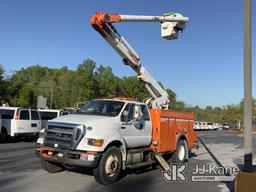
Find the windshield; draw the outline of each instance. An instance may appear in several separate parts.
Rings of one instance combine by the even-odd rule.
[[[94,100],[88,102],[75,113],[82,114],[95,115],[112,116],[117,116],[120,112],[124,105],[124,102],[119,101],[103,100]]]
[[[47,112],[41,111],[39,112],[42,120],[50,120],[55,118],[59,115],[58,114],[57,112]]]
[[[13,110],[1,109],[0,111],[0,115],[2,118],[3,119],[13,119],[14,117],[15,110]]]

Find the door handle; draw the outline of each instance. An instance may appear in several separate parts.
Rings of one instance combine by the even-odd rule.
[[[32,122],[31,127],[37,127],[37,123],[33,123]]]
[[[126,129],[126,127],[125,126],[121,126],[121,129]]]
[[[132,125],[134,123],[131,121],[127,122],[122,123],[122,125]]]

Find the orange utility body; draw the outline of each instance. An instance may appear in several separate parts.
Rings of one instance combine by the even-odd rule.
[[[188,148],[192,148],[197,138],[197,135],[193,128],[194,124],[194,113],[190,113],[178,112],[169,110],[151,109],[149,109],[152,123],[152,142],[150,146],[151,150],[159,152],[159,153],[172,152],[176,150],[176,146],[177,142],[180,138],[183,138],[187,140],[188,144]]]

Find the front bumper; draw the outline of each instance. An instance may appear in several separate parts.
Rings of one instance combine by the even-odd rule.
[[[36,155],[41,158],[45,160],[63,164],[63,165],[67,165],[85,167],[97,167],[101,156],[101,154],[95,152],[91,152],[87,151],[88,152],[81,151],[67,150],[56,148],[46,147],[39,145],[38,145],[36,149]]]
[[[36,137],[40,134],[37,132],[29,132],[25,133],[15,133],[13,134],[15,138],[16,137]]]

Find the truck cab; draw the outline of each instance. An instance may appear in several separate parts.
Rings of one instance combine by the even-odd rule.
[[[122,143],[127,148],[149,146],[151,141],[152,131],[152,124],[147,106],[143,103],[132,101],[103,99],[99,100],[93,100],[88,102],[74,114],[61,116],[52,120],[49,120],[47,129],[44,132],[44,144],[51,147],[57,147],[70,148],[74,134],[78,140],[76,142],[76,149],[86,151],[96,151],[101,152],[113,141]],[[76,130],[75,133],[65,134],[72,129]],[[99,143],[95,147],[94,142],[96,141],[101,141],[101,146]],[[57,127],[63,131],[63,135],[58,133],[61,131]],[[63,139],[64,135],[66,139]]]

